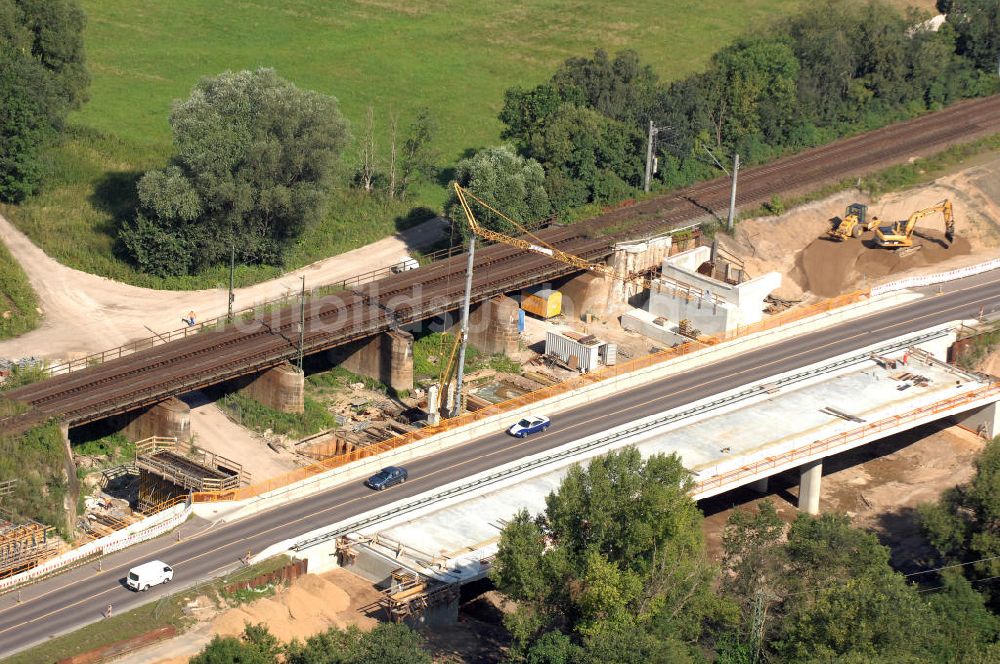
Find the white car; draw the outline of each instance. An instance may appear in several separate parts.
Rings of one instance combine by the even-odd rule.
[[[534,415],[523,418],[508,429],[508,433],[515,437],[522,438],[534,433],[544,431],[550,427],[550,421],[548,417],[539,415]]]
[[[135,567],[129,570],[126,580],[127,586],[137,591],[143,591],[148,590],[150,586],[168,583],[173,578],[173,569],[162,561],[154,560]]]

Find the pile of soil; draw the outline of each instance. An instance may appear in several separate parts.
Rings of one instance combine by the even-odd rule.
[[[332,627],[342,628],[349,624],[362,624],[367,622],[363,617],[355,615],[351,609],[352,601],[347,592],[338,585],[323,577],[314,575],[306,575],[285,589],[281,589],[275,596],[258,600],[222,613],[213,620],[212,631],[221,636],[236,636],[242,632],[246,623],[255,624],[263,622],[278,639],[287,642],[295,638],[303,639]]]
[[[903,257],[895,250],[878,247],[873,239],[837,241],[822,237],[813,240],[800,254],[796,268],[790,275],[803,290],[807,290],[824,297],[836,296],[858,285],[891,275],[904,273],[916,268],[938,264],[955,257],[971,254],[972,248],[969,241],[959,236],[949,245],[942,232],[934,230],[920,230],[915,232],[915,244],[922,246],[921,250]]]

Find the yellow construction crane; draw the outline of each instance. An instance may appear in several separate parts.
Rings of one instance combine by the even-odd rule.
[[[472,233],[478,237],[542,255],[592,273],[629,283],[636,284],[645,289],[655,288],[653,281],[642,275],[620,275],[611,267],[603,263],[595,263],[553,247],[532,233],[522,225],[464,188],[456,182],[453,186]],[[502,218],[529,238],[512,237],[484,227],[479,224],[470,204],[470,199]],[[462,355],[458,352],[464,333],[457,336],[447,363],[443,368],[439,377],[439,387],[441,398],[445,398],[447,384],[457,372],[456,359]],[[457,394],[456,399],[460,400],[461,396]]]
[[[875,240],[879,246],[889,248],[904,248],[913,246],[912,236],[917,221],[930,215],[941,212],[945,222],[945,236],[949,244],[953,242],[955,235],[955,224],[952,204],[948,198],[935,205],[912,213],[906,220],[894,222],[891,226],[880,226],[875,228]]]
[[[877,216],[868,217],[868,209],[866,205],[859,203],[853,203],[847,207],[844,217],[839,222],[836,227],[828,231],[828,236],[836,240],[843,241],[852,237],[859,238],[864,232],[872,230],[878,226],[879,220]]]
[[[594,263],[555,248],[540,239],[523,226],[462,187],[456,182],[454,186],[459,202],[465,214],[471,231],[477,236],[495,242],[501,243],[548,257],[584,270],[630,283],[634,283],[644,288],[653,287],[652,281],[641,275],[622,276],[609,266],[603,263]],[[470,198],[511,224],[520,231],[530,237],[533,242],[519,237],[511,237],[484,227],[478,223],[469,203]]]

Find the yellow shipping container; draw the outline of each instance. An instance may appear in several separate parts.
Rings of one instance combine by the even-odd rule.
[[[521,291],[521,308],[527,312],[545,319],[561,314],[562,297],[561,292],[551,289],[526,290]]]

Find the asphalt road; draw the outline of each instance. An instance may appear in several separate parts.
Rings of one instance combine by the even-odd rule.
[[[8,656],[31,645],[101,619],[101,610],[112,603],[116,614],[175,591],[178,586],[191,586],[219,571],[234,567],[247,550],[259,551],[276,542],[296,536],[499,465],[544,450],[761,379],[936,324],[1000,310],[1000,274],[994,272],[945,285],[943,292],[878,314],[807,335],[800,336],[659,381],[577,409],[554,415],[552,429],[520,441],[501,432],[473,440],[463,446],[408,463],[409,481],[386,492],[374,493],[357,481],[235,523],[212,526],[200,520],[190,521],[180,528],[181,542],[172,534],[105,557],[100,571],[90,565],[24,588],[19,604],[13,592],[0,597],[0,656]],[[156,557],[175,566],[175,582],[141,594],[125,589],[122,581],[128,568]]]

